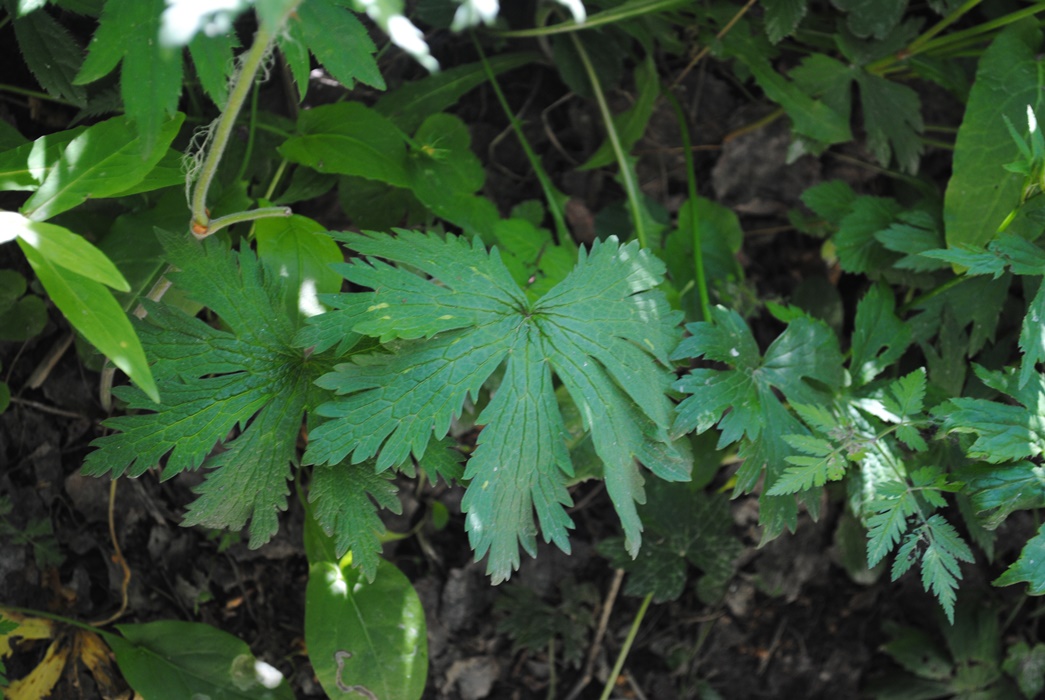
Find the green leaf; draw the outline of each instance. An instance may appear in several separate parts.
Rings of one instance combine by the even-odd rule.
[[[352,12],[332,0],[310,0],[298,5],[288,24],[292,35],[301,36],[310,50],[336,80],[350,90],[357,81],[381,90],[386,87],[374,56],[376,48],[367,31]]]
[[[538,653],[546,651],[552,643],[557,651],[561,650],[563,660],[571,667],[579,667],[590,644],[589,640],[592,629],[596,626],[595,612],[599,602],[599,590],[590,582],[577,584],[571,575],[556,581],[561,594],[561,602],[555,606],[547,603],[530,587],[524,584],[510,584],[502,588],[494,604],[495,610],[505,615],[497,624],[498,631],[510,636],[513,641],[513,654],[524,649]]]
[[[647,529],[646,542],[636,559],[629,555],[621,538],[609,538],[599,544],[599,552],[608,557],[613,568],[622,568],[629,574],[624,592],[640,598],[651,593],[654,602],[659,603],[677,599],[685,587],[688,565],[692,564],[705,573],[697,588],[704,603],[712,604],[720,599],[733,572],[734,563],[742,550],[742,545],[731,533],[728,500],[723,495],[694,490],[689,484],[674,484],[659,481],[649,484],[647,503],[639,507],[640,515]]]
[[[719,443],[720,449],[744,437],[756,441],[761,435],[761,414],[767,404],[780,403],[772,389],[778,389],[793,403],[814,403],[819,394],[803,378],[815,379],[830,387],[841,385],[841,357],[835,337],[823,323],[804,316],[795,319],[761,356],[751,332],[738,313],[716,306],[712,311],[712,321],[686,325],[691,336],[682,341],[671,359],[700,358],[732,365],[733,370],[694,369],[676,383],[674,388],[690,395],[679,406],[674,432],[680,434],[693,430],[702,433],[717,423],[722,433]],[[782,439],[775,436],[766,439]]]
[[[174,308],[147,302],[148,315],[139,328],[150,356],[156,359],[154,369],[165,400],[161,407],[149,405],[138,392],[118,388],[114,392],[134,408],[154,411],[112,418],[108,423],[117,432],[96,440],[83,468],[87,474],[139,475],[169,454],[164,472],[165,478],[202,465],[212,469],[199,489],[200,497],[190,507],[187,522],[239,529],[251,518],[251,546],[256,548],[271,538],[278,528],[277,512],[285,509],[291,463],[296,462],[296,442],[305,412],[313,404],[313,380],[329,367],[329,358],[307,353],[291,345],[294,332],[291,319],[283,310],[283,289],[266,275],[251,251],[230,253],[219,240],[209,239],[202,245],[183,236],[163,235],[170,263],[181,271],[170,274],[174,286],[211,309],[229,330],[215,328]],[[216,443],[225,443],[224,451],[213,452]]]
[[[918,209],[901,213],[896,221],[887,228],[874,234],[875,239],[881,243],[888,250],[906,255],[892,264],[899,269],[908,269],[917,272],[930,271],[946,267],[944,262],[928,259],[921,254],[939,248],[943,243],[942,230],[936,218],[930,213]]]
[[[843,219],[851,210],[858,196],[844,180],[831,180],[813,186],[805,190],[801,196],[802,202],[814,212],[836,228],[840,226]]]
[[[79,205],[91,198],[103,198],[120,194],[144,180],[166,153],[168,147],[180,128],[185,115],[179,114],[162,125],[152,137],[156,148],[143,148],[143,137],[128,138],[128,124],[125,118],[117,117],[92,126],[69,142],[56,166],[49,171],[37,190],[22,207],[22,214],[37,221],[43,221]]]
[[[546,538],[568,552],[565,479],[573,473],[552,381],[553,370],[582,412],[604,466],[607,488],[624,525],[630,551],[638,551],[641,527],[633,503],[644,499],[637,459],[663,479],[686,480],[689,465],[671,444],[666,431],[669,419],[667,353],[676,341],[678,317],[654,288],[664,270],[657,260],[633,244],[621,247],[614,239],[594,245],[565,280],[534,303],[528,300],[495,253],[487,253],[477,239],[471,246],[462,239],[399,231],[397,239],[377,234],[344,234],[341,238],[370,261],[356,260],[340,268],[349,281],[376,291],[344,295],[331,300],[343,328],[392,342],[391,352],[361,357],[321,378],[319,385],[345,396],[322,406],[319,413],[336,419],[313,429],[305,460],[319,464],[335,464],[351,453],[355,463],[376,455],[378,470],[402,464],[411,456],[422,457],[432,437],[442,438],[465,403],[503,363],[505,376],[476,422],[484,426],[465,473],[471,482],[461,507],[468,513],[466,525],[478,558],[489,553],[488,571],[500,582],[519,564],[519,544],[531,554],[536,551],[534,508]],[[378,261],[377,256],[416,269],[432,279]]]
[[[966,488],[972,507],[981,519],[984,527],[990,530],[997,528],[1013,511],[1045,508],[1045,468],[1027,461],[995,466],[973,466],[962,470],[961,477],[966,481]]]
[[[321,106],[302,112],[297,124],[300,135],[291,137],[279,147],[280,154],[292,162],[304,164],[319,172],[358,176],[381,181],[397,187],[408,187],[405,141],[403,134],[389,121],[373,110],[355,101]]]
[[[846,272],[876,275],[882,270],[888,269],[896,257],[884,248],[876,239],[876,234],[890,226],[895,220],[901,209],[900,204],[891,198],[860,196],[853,201],[851,208],[839,223],[839,230],[833,237],[840,265]]]
[[[723,38],[723,43],[730,56],[735,57],[746,66],[768,98],[782,107],[791,119],[794,131],[815,141],[827,145],[852,141],[852,135],[849,124],[848,114],[843,114],[823,101],[810,98],[799,87],[777,71],[764,52],[750,35],[740,31],[732,31]]]
[[[765,26],[767,35],[770,41],[775,44],[793,33],[808,10],[808,0],[762,0],[762,4],[765,10]]]
[[[894,155],[900,169],[908,174],[917,172],[923,147],[920,135],[924,127],[921,115],[921,103],[918,95],[912,88],[860,70],[856,75],[856,80],[859,85],[869,148],[882,166],[889,166]]]
[[[228,72],[234,64],[233,59],[233,51],[240,46],[238,38],[231,32],[212,36],[200,31],[188,45],[190,55],[202,88],[220,109],[225,109],[228,97],[230,76]]]
[[[964,397],[954,398],[937,412],[944,419],[943,426],[946,431],[975,434],[977,439],[965,450],[968,457],[994,463],[1035,457],[1045,452],[1045,417],[1040,412],[1045,402],[1045,375],[1036,373],[1033,381],[1018,389],[1008,379],[1005,391],[1022,405]],[[977,374],[982,379],[987,375],[977,366]]]
[[[18,238],[23,244],[31,247],[50,263],[80,275],[95,282],[107,285],[119,291],[129,291],[129,285],[115,265],[98,249],[82,237],[59,225],[29,220],[18,213],[0,211],[0,244]]]
[[[423,694],[428,666],[427,636],[424,613],[419,598],[408,580],[393,564],[380,560],[375,580],[367,582],[358,571],[341,566],[335,562],[319,562],[311,564],[306,596],[305,640],[313,667],[322,686],[331,697],[353,695],[391,700],[419,700]]]
[[[918,504],[912,492],[908,490],[904,482],[886,482],[879,486],[879,492],[876,498],[867,505],[875,514],[867,519],[868,533],[867,553],[868,565],[873,568],[891,551],[907,528],[907,518],[918,512]],[[899,554],[897,560],[904,559]]]
[[[0,190],[23,190],[32,192],[36,190],[55,166],[69,142],[84,132],[88,127],[79,126],[73,129],[43,136],[31,142],[22,144],[0,154]]]
[[[1019,339],[1019,347],[1023,353],[1019,381],[1020,386],[1026,385],[1033,377],[1038,376],[1037,363],[1045,361],[1045,284],[1040,284],[1037,292],[1028,306],[1028,311],[1022,323]]]
[[[465,95],[488,80],[481,61],[445,70],[419,79],[406,82],[400,87],[381,96],[374,106],[375,111],[389,119],[401,129],[407,132],[415,131],[426,118],[456,104]],[[496,75],[541,61],[540,54],[533,52],[515,52],[496,55],[488,59],[489,69]]]
[[[377,513],[376,504],[397,514],[403,512],[395,485],[389,481],[391,474],[377,474],[371,461],[356,465],[343,464],[317,467],[313,472],[313,480],[309,493],[309,501],[315,503],[315,517],[325,532],[335,538],[335,556],[339,559],[351,550],[353,565],[359,567],[368,582],[373,583],[380,562],[381,536],[387,531]]]
[[[47,312],[43,299],[33,294],[25,295],[27,286],[24,277],[14,270],[0,270],[0,341],[24,341],[42,331],[47,321]]]
[[[805,379],[812,379],[832,390],[840,387],[842,379],[842,358],[834,335],[825,324],[804,315],[795,318],[762,356],[748,327],[736,312],[715,306],[712,310],[712,322],[689,324],[686,329],[693,335],[681,342],[671,359],[699,358],[731,365],[729,370],[705,368],[692,369],[674,385],[675,389],[691,395],[678,405],[673,433],[679,435],[692,430],[700,434],[717,424],[722,433],[718,445],[720,449],[743,438],[738,454],[744,461],[737,475],[737,489],[750,493],[765,473],[765,490],[770,490],[786,469],[791,449],[783,439],[783,435],[802,434],[807,431],[785,408],[776,392],[781,392],[790,403],[820,403],[827,397]],[[760,522],[764,525],[763,540],[777,536],[785,527],[793,529],[797,522],[797,507],[793,496],[771,496],[766,493],[760,499]]]
[[[1045,525],[1042,525],[1035,536],[1026,543],[1018,559],[999,577],[992,584],[996,586],[1005,586],[1024,582],[1028,584],[1027,594],[1036,596],[1045,595]]]
[[[889,288],[883,285],[875,285],[860,301],[857,308],[852,339],[850,370],[857,386],[868,383],[900,358],[912,341],[912,329],[895,315],[895,300]]]
[[[488,237],[495,224],[500,218],[496,206],[487,198],[473,194],[481,188],[485,180],[485,171],[470,147],[471,137],[467,126],[457,117],[447,114],[435,114],[424,121],[414,136],[416,147],[408,162],[409,185],[418,199],[436,215],[461,228],[466,235]]]
[[[155,402],[159,402],[159,394],[140,341],[124,311],[115,300],[109,290],[100,283],[64,268],[57,267],[52,260],[24,241],[19,239],[18,243],[41,283],[51,299],[76,330],[131,378],[148,398]]]
[[[1015,679],[1025,698],[1033,698],[1039,696],[1045,688],[1045,644],[1037,643],[1031,648],[1025,641],[1021,641],[1008,647],[1002,668],[1007,674]]]
[[[922,557],[921,566],[923,588],[933,593],[941,604],[949,621],[953,624],[957,585],[960,577],[959,561],[971,563],[975,560],[971,551],[954,528],[939,513],[928,517],[923,529],[924,536],[928,542]]]
[[[1041,87],[1038,71],[1038,55],[1042,41],[1040,31],[1034,22],[1020,22],[1010,26],[1000,33],[981,58],[962,124],[955,143],[952,175],[945,194],[944,217],[946,240],[949,247],[964,245],[979,247],[991,239],[1009,213],[1019,205],[1023,180],[1022,176],[1004,172],[1003,166],[1015,159],[1017,150],[1007,132],[1003,116],[1017,123],[1023,123],[1027,105],[1037,105]]]
[[[109,633],[101,633],[113,651],[125,681],[142,697],[203,697],[251,700],[292,700],[292,690],[277,669],[255,658],[247,644],[233,635],[205,624],[169,620],[149,623],[115,625],[123,637]]]
[[[628,153],[645,132],[656,101],[660,93],[660,83],[652,54],[648,56],[636,69],[634,78],[637,94],[634,104],[626,110],[613,117],[614,127],[617,131],[620,145],[624,152]],[[576,168],[581,171],[604,167],[615,162],[615,151],[608,138],[599,147],[584,163]]]
[[[772,496],[782,496],[824,486],[829,481],[838,481],[844,477],[847,464],[847,460],[840,450],[826,440],[806,435],[784,435],[783,440],[794,449],[812,457],[792,456],[785,459],[790,465],[767,493]]]
[[[340,290],[342,279],[330,266],[343,260],[343,253],[320,224],[304,216],[296,215],[290,217],[261,219],[255,223],[258,256],[271,279],[281,278],[284,290],[286,308],[292,317],[299,313],[308,316],[318,315],[325,310],[320,303],[317,295],[334,293]]]
[[[896,26],[902,17],[907,6],[907,0],[831,0],[833,5],[840,10],[848,13],[847,20],[848,27],[855,35],[861,38],[873,37],[879,39],[885,38]]]
[[[182,59],[179,51],[162,45],[159,39],[160,18],[164,8],[163,0],[107,0],[98,29],[88,47],[89,52],[74,82],[80,86],[95,81],[110,73],[122,60],[123,64],[120,78],[121,94],[127,114],[136,127],[141,140],[138,148],[140,153],[151,153],[164,122],[175,114],[182,87]]]
[[[22,57],[42,88],[50,94],[67,100],[79,106],[85,105],[87,101],[86,89],[73,83],[83,58],[82,49],[66,28],[58,22],[46,11],[39,10],[17,17],[12,24]]]
[[[1045,250],[1020,236],[1009,233],[1005,233],[990,241],[986,249],[966,245],[944,250],[929,250],[922,252],[923,256],[944,261],[967,268],[964,274],[971,275],[991,275],[997,280],[1008,268],[1016,275],[1040,275],[1045,273]]]

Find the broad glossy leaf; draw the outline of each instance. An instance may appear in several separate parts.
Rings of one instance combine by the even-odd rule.
[[[321,106],[301,113],[298,122],[299,135],[290,137],[278,150],[288,160],[306,165],[322,173],[333,173],[358,176],[381,181],[397,187],[408,187],[406,167],[406,144],[402,133],[389,121],[373,110],[353,102]]]
[[[410,582],[394,565],[381,559],[373,582],[367,582],[358,571],[344,567],[331,560],[311,563],[306,597],[305,639],[312,665],[321,684],[331,697],[353,695],[391,700],[417,700],[423,695],[428,665],[427,635],[424,612],[419,599]]]
[[[1041,32],[1034,23],[1021,22],[1011,25],[1000,33],[981,58],[962,124],[955,143],[953,173],[946,190],[944,205],[945,236],[948,246],[970,245],[980,247],[993,238],[1004,219],[1019,203],[1023,177],[1006,171],[1002,167],[1016,158],[1017,150],[1006,128],[1003,116],[1015,123],[1024,123],[1027,105],[1036,105],[1041,89],[1038,67],[1038,55],[1042,41]]]
[[[118,269],[103,253],[84,238],[59,225],[29,220],[18,213],[0,211],[0,244],[16,238],[34,249],[52,264],[71,271],[96,282],[107,285],[119,291],[129,291],[129,285]]]
[[[0,190],[12,190],[35,191],[57,164],[66,145],[84,131],[87,127],[78,127],[73,129],[43,136],[30,143],[24,143],[0,154]]]
[[[151,401],[159,402],[159,394],[140,341],[126,314],[113,297],[111,292],[100,283],[64,268],[60,268],[30,245],[19,239],[19,245],[51,299],[78,332],[131,378]]]
[[[505,361],[504,376],[489,405],[476,420],[484,426],[465,476],[472,479],[462,507],[468,512],[467,526],[478,558],[490,553],[488,569],[496,580],[506,579],[519,562],[518,547],[535,552],[534,508],[546,538],[566,550],[569,519],[561,506],[570,502],[564,480],[573,473],[552,380],[554,371],[579,407],[604,463],[607,488],[623,522],[630,552],[637,552],[641,528],[633,504],[643,499],[638,460],[664,479],[686,480],[688,464],[666,436],[670,412],[664,393],[668,386],[667,353],[675,341],[678,315],[669,311],[661,295],[652,290],[664,268],[635,244],[620,247],[614,239],[594,245],[565,280],[534,303],[529,301],[496,254],[461,239],[400,231],[395,239],[377,234],[342,236],[351,248],[371,258],[344,265],[341,272],[353,283],[376,290],[371,293],[341,295],[330,300],[337,310],[326,315],[345,328],[393,343],[390,352],[361,357],[319,380],[320,385],[345,396],[321,407],[321,413],[335,419],[312,430],[306,460],[331,465],[351,454],[355,463],[376,455],[379,470],[422,456],[433,436],[442,438],[467,401]],[[431,280],[379,261],[379,256],[433,276]]]
[[[113,650],[122,674],[132,688],[144,698],[181,697],[185,698],[202,697],[229,700],[293,700],[292,691],[280,672],[270,665],[255,658],[247,644],[231,634],[202,623],[169,620],[149,623],[116,625],[121,635],[104,633],[105,640]]]
[[[158,128],[154,138],[157,148],[143,148],[142,137],[128,138],[129,125],[124,117],[117,117],[92,126],[69,142],[66,146],[56,166],[49,171],[38,189],[22,207],[23,215],[37,221],[43,221],[79,205],[89,198],[104,198],[119,194],[140,183],[161,160],[180,128],[185,115],[179,114]]]

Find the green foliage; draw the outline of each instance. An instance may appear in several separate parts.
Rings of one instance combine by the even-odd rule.
[[[495,602],[495,609],[505,614],[498,622],[498,630],[507,634],[513,639],[513,654],[522,649],[538,652],[548,651],[550,657],[559,648],[563,660],[568,666],[579,667],[589,644],[589,637],[596,623],[595,612],[599,602],[598,591],[591,583],[578,583],[570,576],[559,581],[558,586],[562,601],[554,605],[544,601],[533,589],[520,584],[508,584]]]
[[[946,239],[949,246],[969,245],[981,248],[999,230],[1006,218],[1020,203],[1022,179],[1017,173],[1005,173],[1003,167],[1017,157],[1018,151],[1009,135],[1006,122],[1020,124],[1025,122],[1028,105],[1037,106],[1041,87],[1041,78],[1035,68],[1042,41],[1040,31],[1034,23],[1017,23],[1008,28],[995,39],[980,61],[963,122],[956,139],[953,173],[947,187],[944,206]]]
[[[998,612],[986,602],[978,604],[960,603],[951,624],[939,624],[943,639],[922,629],[887,621],[885,627],[889,638],[882,650],[904,670],[887,672],[874,680],[867,689],[872,697],[881,700],[898,700],[902,698],[975,697],[1016,699],[1020,696],[1010,676],[1016,678],[1021,689],[1030,687],[1036,682],[1019,674],[1019,664],[1029,671],[1033,660],[1022,654],[1027,645],[1022,642],[1009,648],[1004,664],[1002,658],[1002,635],[998,620]]]
[[[579,407],[604,465],[606,485],[625,529],[629,552],[638,552],[641,526],[634,503],[644,499],[637,459],[661,478],[678,481],[688,477],[688,462],[668,439],[667,354],[675,341],[677,317],[653,289],[664,269],[657,260],[634,245],[621,246],[614,240],[595,245],[560,284],[532,303],[511,277],[498,255],[461,239],[400,231],[395,239],[375,234],[337,236],[356,252],[369,257],[339,267],[349,281],[375,291],[333,297],[333,335],[327,322],[304,331],[300,342],[326,349],[346,332],[362,333],[392,344],[390,351],[361,356],[319,379],[318,385],[344,396],[319,407],[319,414],[335,419],[311,430],[306,462],[332,465],[350,456],[354,463],[375,456],[380,470],[423,456],[432,437],[443,437],[469,397],[474,398],[493,372],[505,364],[499,387],[477,421],[484,426],[465,475],[471,482],[462,505],[477,558],[489,554],[488,570],[495,580],[507,579],[519,563],[518,546],[535,555],[534,508],[546,540],[569,552],[566,529],[573,525],[562,506],[571,504],[564,482],[574,472],[562,438],[565,430],[552,385],[553,371]],[[378,257],[401,264],[393,268]]]
[[[227,633],[205,624],[170,620],[138,624],[115,625],[120,634],[102,633],[103,638],[112,649],[121,671],[128,684],[144,697],[162,697],[177,689],[178,693],[190,698],[194,694],[235,699],[280,700],[293,698],[291,689],[279,671],[272,666],[255,658],[245,642]]]
[[[745,492],[753,490],[763,475],[769,492],[761,498],[760,520],[766,529],[764,536],[771,538],[787,527],[794,529],[798,509],[793,497],[770,495],[785,470],[785,459],[792,451],[783,436],[804,434],[804,429],[785,408],[776,391],[795,404],[815,404],[826,396],[825,391],[840,387],[842,379],[842,359],[834,334],[821,322],[799,313],[762,355],[745,321],[736,313],[717,306],[712,311],[711,321],[687,325],[690,336],[681,342],[672,359],[699,358],[727,364],[731,369],[693,368],[674,387],[688,395],[679,406],[673,431],[677,434],[693,431],[700,434],[716,425],[721,432],[718,445],[719,449],[742,440],[738,453],[745,460],[737,474],[737,488]],[[807,378],[818,382],[820,388],[809,382]]]
[[[376,579],[369,583],[357,570],[334,561],[312,560],[306,595],[305,639],[317,677],[329,695],[354,694],[392,700],[418,700],[424,691],[428,665],[428,647],[424,613],[420,601],[409,580],[392,563],[382,560],[378,563]]]
[[[270,539],[278,529],[277,512],[285,509],[291,463],[297,463],[295,443],[306,410],[317,402],[313,380],[330,367],[330,358],[309,354],[291,344],[295,320],[284,312],[283,290],[269,278],[251,251],[231,252],[216,238],[203,244],[164,234],[168,260],[182,271],[172,274],[172,281],[191,297],[212,310],[229,330],[217,329],[174,308],[147,302],[148,317],[138,328],[150,355],[158,360],[153,367],[165,401],[159,408],[149,403],[140,391],[119,387],[115,393],[132,407],[156,412],[114,417],[109,423],[118,432],[99,439],[84,465],[85,473],[137,476],[156,465],[168,454],[163,477],[204,466],[211,470],[187,516],[187,524],[240,528],[251,519],[251,546],[257,547]],[[211,455],[214,445],[223,442],[226,450]]]
[[[630,575],[625,586],[625,593],[638,597],[652,595],[653,602],[664,602],[678,599],[687,580],[687,565],[691,564],[703,572],[696,586],[698,595],[704,603],[713,604],[721,599],[734,571],[734,562],[742,550],[741,543],[731,535],[728,501],[723,496],[709,494],[686,485],[655,482],[649,486],[647,502],[638,509],[647,531],[646,541],[637,558],[630,556],[622,538],[609,538],[600,542],[599,551],[610,559],[612,566],[626,570]]]

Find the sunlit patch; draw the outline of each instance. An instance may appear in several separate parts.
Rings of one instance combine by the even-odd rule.
[[[315,280],[306,277],[302,282],[299,289],[298,302],[298,309],[305,317],[312,317],[324,313],[325,309],[318,299],[317,290]]]
[[[259,660],[255,660],[254,670],[257,681],[264,687],[269,689],[273,689],[279,686],[283,680],[283,677],[279,670],[264,661]]]
[[[332,593],[341,596],[347,595],[348,591],[347,583],[339,567],[332,566],[327,568],[325,576],[325,583]]]

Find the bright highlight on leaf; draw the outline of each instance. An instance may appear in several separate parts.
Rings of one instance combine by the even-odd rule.
[[[504,374],[477,422],[484,426],[464,477],[472,480],[462,504],[476,558],[489,554],[488,571],[496,582],[506,579],[519,564],[519,545],[533,556],[536,549],[534,509],[545,539],[568,551],[567,529],[573,524],[563,508],[571,503],[564,481],[574,472],[565,443],[565,428],[556,400],[553,376],[557,376],[579,408],[603,464],[607,488],[623,524],[629,553],[637,553],[642,529],[634,504],[644,502],[643,479],[636,460],[666,480],[688,480],[689,460],[673,446],[668,435],[671,407],[665,395],[670,382],[668,354],[678,338],[678,318],[655,288],[664,266],[634,243],[622,246],[614,239],[596,243],[562,282],[533,303],[514,281],[497,252],[459,238],[400,231],[395,239],[381,234],[343,234],[338,237],[366,258],[339,267],[352,283],[375,290],[326,298],[333,308],[321,325],[304,330],[300,342],[331,341],[329,323],[388,342],[388,351],[359,357],[320,378],[318,384],[343,396],[317,409],[332,420],[312,430],[305,461],[332,465],[350,456],[354,463],[376,456],[380,471],[425,454],[431,440],[446,435],[453,420],[501,366]],[[403,265],[395,268],[379,258]]]

